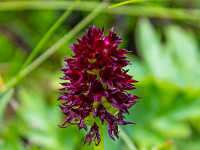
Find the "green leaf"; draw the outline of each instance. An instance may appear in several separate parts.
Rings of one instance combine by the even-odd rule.
[[[191,102],[189,103],[185,101],[181,106],[181,104],[177,105],[175,105],[171,111],[166,114],[168,118],[169,117],[177,120],[182,120],[182,121],[186,120],[195,119],[200,117],[200,99],[195,99],[197,100],[191,100]]]
[[[169,53],[171,53],[171,59],[177,67],[176,68],[176,69],[177,74],[175,82],[177,82],[180,86],[184,88],[188,88],[199,89],[200,85],[200,82],[195,82],[199,79],[200,75],[200,71],[199,67],[200,63],[200,55],[197,41],[192,33],[184,30],[181,28],[177,26],[171,26],[166,29],[167,40],[167,45]]]
[[[0,98],[0,124],[3,119],[4,111],[6,107],[14,92],[13,89],[9,89],[11,90],[8,90],[1,95]]]
[[[163,77],[166,76],[166,71],[164,67],[163,69],[163,62],[162,48],[160,40],[158,35],[155,31],[153,27],[148,20],[144,19],[141,19],[138,24],[137,33],[137,37],[136,38],[138,45],[137,45],[139,49],[139,53],[144,60],[150,71],[153,75],[154,77],[158,79]]]
[[[157,118],[154,120],[152,120],[152,124],[151,124],[153,129],[157,131],[161,134],[167,136],[165,137],[174,138],[186,138],[191,135],[191,132],[189,126],[181,122],[174,119],[166,118],[167,117],[163,118],[165,117],[161,118]]]

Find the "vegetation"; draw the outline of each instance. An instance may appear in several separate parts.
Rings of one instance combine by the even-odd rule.
[[[74,126],[64,129],[58,127],[65,119],[57,105],[58,103],[57,99],[60,95],[58,90],[61,86],[59,77],[64,74],[59,70],[64,67],[63,61],[64,57],[71,57],[71,51],[69,45],[76,41],[75,37],[79,38],[91,24],[101,29],[105,24],[105,33],[107,34],[113,25],[115,28],[115,32],[122,35],[123,43],[119,46],[133,52],[129,56],[129,61],[133,64],[127,66],[130,75],[133,75],[135,79],[140,81],[136,85],[137,89],[133,90],[133,94],[140,96],[139,102],[130,109],[130,116],[126,115],[127,120],[137,123],[134,125],[129,125],[120,127],[120,140],[112,141],[107,133],[105,135],[105,149],[114,150],[120,149],[125,150],[129,149],[148,150],[152,150],[156,149],[161,150],[200,150],[200,84],[199,80],[200,76],[200,32],[199,28],[200,22],[200,2],[197,0],[152,1],[148,2],[143,1],[135,3],[119,3],[124,1],[114,0],[109,2],[93,1],[54,1],[14,1],[0,1],[0,106],[0,149],[7,150],[38,150],[42,149],[51,150],[60,150],[93,149],[92,143],[89,147],[83,145],[84,138],[87,132],[83,131],[79,131],[78,127]],[[115,4],[119,4],[114,7],[106,8]],[[105,133],[108,127],[105,127]]]

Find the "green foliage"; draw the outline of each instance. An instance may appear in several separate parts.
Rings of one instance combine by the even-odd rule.
[[[67,46],[73,42],[72,37],[81,37],[81,29],[85,33],[85,28],[90,22],[100,28],[104,25],[107,32],[111,26],[115,26],[116,33],[122,33],[124,44],[120,46],[133,51],[136,47],[137,56],[130,54],[128,56],[132,64],[127,67],[129,74],[133,75],[135,79],[140,81],[136,85],[137,89],[132,93],[141,97],[136,105],[130,109],[130,116],[126,115],[126,119],[137,123],[134,125],[122,126],[119,140],[113,141],[109,138],[106,125],[105,129],[105,149],[116,150],[139,149],[148,150],[146,149],[171,150],[196,150],[200,149],[200,84],[199,80],[200,76],[200,59],[199,42],[200,33],[197,27],[199,22],[194,22],[199,19],[199,10],[185,9],[189,4],[194,7],[199,6],[198,0],[191,2],[186,0],[184,1],[171,1],[163,3],[144,3],[132,6],[126,5],[108,9],[102,9],[111,4],[103,5],[95,11],[91,12],[101,2],[85,1],[81,1],[74,10],[88,11],[91,13],[73,11],[66,21],[60,21],[58,32],[54,29],[38,50],[47,49],[42,55],[39,51],[40,55],[26,67],[20,78],[15,75],[24,63],[25,58],[37,44],[63,12],[51,10],[45,10],[23,11],[23,9],[44,9],[48,7],[52,9],[65,9],[70,7],[73,2],[63,1],[52,1],[53,6],[44,1],[26,2],[19,2],[15,1],[6,3],[1,2],[0,15],[0,81],[2,76],[4,83],[0,82],[0,86],[7,84],[10,79],[14,78],[15,86],[15,90],[10,90],[1,94],[0,99],[0,149],[11,150],[39,150],[43,149],[48,150],[74,150],[78,149],[87,150],[93,149],[93,146],[83,146],[83,142],[86,131],[81,131],[75,126],[66,129],[62,129],[57,126],[65,120],[58,106],[56,100],[59,96],[58,91],[60,79],[59,78],[63,74],[59,70],[63,65],[64,56],[68,57],[72,54]],[[161,19],[155,19],[155,18],[170,18],[183,19],[182,21]],[[153,19],[137,18],[134,16],[145,16],[154,17]],[[103,13],[97,16],[100,10],[108,14]],[[1,11],[12,10],[12,12],[3,12]],[[114,14],[130,15],[129,16],[115,15]],[[74,20],[83,20],[79,23]],[[172,5],[174,9],[167,7]],[[13,38],[16,34],[18,38]],[[179,6],[181,9],[174,8]],[[17,9],[21,11],[13,11]]]
[[[187,140],[190,145],[191,149],[198,146],[192,142],[194,139],[200,140],[199,136],[194,135],[194,130],[199,133],[199,128],[200,112],[200,97],[199,90],[200,88],[198,80],[200,76],[199,71],[199,53],[197,43],[192,32],[186,31],[177,26],[167,26],[163,36],[166,38],[165,43],[162,43],[159,35],[152,26],[148,20],[143,19],[138,22],[137,34],[136,36],[139,52],[142,60],[137,61],[131,59],[131,61],[135,66],[135,72],[136,76],[140,82],[138,92],[142,97],[137,106],[132,111],[136,118],[138,125],[133,128],[132,133],[132,137],[136,143],[138,143],[141,148],[157,145],[168,140],[179,141],[185,142]],[[143,72],[139,70],[144,70],[145,74],[141,75]],[[198,126],[193,127],[192,122]],[[175,147],[176,148],[180,147],[178,143]],[[186,147],[181,149],[187,149]]]

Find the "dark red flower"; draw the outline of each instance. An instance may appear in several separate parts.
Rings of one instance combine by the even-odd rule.
[[[124,121],[123,113],[129,114],[128,109],[135,104],[138,97],[127,93],[128,90],[132,90],[135,88],[133,83],[138,81],[132,79],[132,77],[126,73],[129,71],[122,68],[131,63],[125,59],[128,57],[123,55],[130,52],[124,49],[117,49],[118,45],[122,42],[121,38],[114,33],[114,28],[111,29],[108,36],[104,37],[104,28],[101,30],[93,26],[86,31],[86,35],[83,35],[81,40],[77,38],[78,44],[75,43],[70,46],[74,54],[71,58],[66,58],[66,68],[61,69],[64,73],[64,77],[60,78],[67,81],[60,84],[65,87],[60,88],[62,96],[58,100],[65,102],[60,107],[62,111],[67,117],[66,121],[62,125],[63,128],[76,124],[78,125],[79,129],[83,128],[87,131],[87,125],[91,126],[89,133],[86,135],[84,143],[85,145],[89,140],[89,144],[94,140],[96,145],[100,144],[101,137],[99,134],[99,127],[98,125],[107,123],[109,127],[108,132],[111,138],[115,141],[113,134],[118,138],[118,125],[133,124],[132,122]]]

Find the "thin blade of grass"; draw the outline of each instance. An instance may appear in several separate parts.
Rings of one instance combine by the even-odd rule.
[[[11,88],[10,90],[5,91],[0,97],[0,124],[3,119],[4,111],[6,107],[14,92]]]
[[[22,66],[19,72],[25,68],[26,66],[27,68],[27,65],[31,63],[31,62],[37,55],[40,51],[50,38],[53,34],[60,26],[70,14],[73,10],[76,5],[78,4],[79,0],[76,0],[63,14],[53,25],[46,33],[39,42],[28,57]]]
[[[148,6],[134,5],[134,8],[131,6],[124,5],[120,7],[116,7],[112,9],[105,9],[101,12],[108,13],[133,16],[143,16],[147,17],[164,18],[170,19],[189,20],[200,21],[200,9],[196,9],[170,8],[162,6]],[[0,2],[0,11],[14,11],[19,10],[17,11],[24,10],[44,10],[48,9],[55,10],[65,10],[70,7],[73,2],[69,1],[14,1],[10,2]],[[100,4],[98,3],[100,2],[95,2],[89,1],[91,2],[85,1],[81,1],[74,9],[74,10],[81,11],[91,11]],[[199,23],[193,25],[199,27]],[[109,3],[111,6],[116,4],[113,4]],[[107,5],[108,8],[108,3]]]
[[[97,7],[86,17],[78,24],[63,37],[58,41],[51,47],[48,49],[34,61],[15,76],[9,81],[1,88],[1,92],[3,92],[15,86],[20,80],[37,67],[43,62],[50,56],[55,52],[63,45],[77,34],[97,16],[100,12],[102,10],[107,6],[105,2],[103,2]]]
[[[165,0],[128,0],[130,1],[126,1],[115,4],[108,7],[107,6],[108,9],[120,6],[132,3],[137,3],[144,2],[157,1],[161,1],[161,2]]]
[[[120,133],[119,131],[120,136],[126,144],[129,149],[132,150],[137,150],[136,146],[135,146],[129,137],[124,130],[120,127],[119,128]]]

